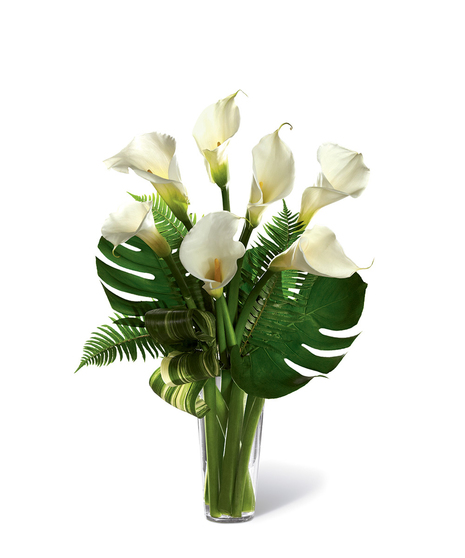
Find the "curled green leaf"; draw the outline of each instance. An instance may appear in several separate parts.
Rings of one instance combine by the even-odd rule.
[[[164,382],[168,385],[180,385],[197,381],[204,380],[218,376],[220,372],[219,362],[217,356],[216,348],[213,347],[205,351],[201,350],[196,350],[192,352],[184,352],[174,351],[167,356],[163,358],[161,365],[161,374]]]
[[[181,308],[177,309],[157,309],[149,311],[145,315],[145,326],[154,340],[158,343],[173,345],[185,343],[187,341],[194,341],[212,344],[215,342],[215,319],[214,315],[208,312],[196,309],[190,309]]]
[[[163,380],[161,374],[161,367],[152,374],[149,382],[152,389],[159,397],[169,404],[180,410],[184,411],[198,418],[204,417],[210,409],[203,399],[199,395],[204,386],[207,381],[202,381],[184,384],[180,386],[167,386]]]

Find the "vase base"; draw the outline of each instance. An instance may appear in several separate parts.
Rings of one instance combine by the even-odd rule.
[[[249,521],[254,518],[255,512],[243,512],[241,517],[234,517],[227,515],[222,515],[219,517],[213,517],[210,515],[209,506],[206,506],[205,513],[206,519],[215,523],[241,523]]]

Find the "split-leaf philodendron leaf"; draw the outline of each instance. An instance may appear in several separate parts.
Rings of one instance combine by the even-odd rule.
[[[304,376],[289,366],[284,360],[309,369],[309,375],[315,372],[326,374],[334,369],[344,356],[320,356],[311,352],[311,348],[323,351],[346,349],[351,345],[357,336],[335,337],[321,333],[321,329],[339,331],[352,328],[359,321],[363,308],[366,285],[357,273],[346,279],[336,279],[310,275],[306,275],[298,293],[287,294],[288,302],[283,295],[283,280],[278,273],[267,285],[258,299],[248,321],[242,340],[240,358],[236,352],[232,369],[233,378],[240,387],[249,394],[266,398],[277,398],[288,394],[307,384],[313,376]]]

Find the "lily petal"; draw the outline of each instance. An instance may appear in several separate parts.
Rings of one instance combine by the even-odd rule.
[[[156,254],[161,257],[165,257],[171,253],[171,249],[165,238],[157,231],[154,221],[152,210],[152,201],[148,202],[131,202],[121,207],[115,212],[110,214],[105,221],[101,231],[103,237],[113,244],[115,248],[126,241],[135,236],[140,238],[153,249]]]
[[[187,191],[181,180],[180,173],[175,154],[176,146],[175,139],[168,135],[153,132],[135,137],[124,149],[114,156],[104,161],[108,169],[112,168],[120,172],[128,173],[130,167],[136,174],[151,182],[157,191],[178,218],[183,221],[187,215],[188,198]]]
[[[253,177],[248,208],[248,217],[255,228],[260,223],[263,213],[271,203],[282,199],[291,193],[294,184],[295,170],[294,158],[290,149],[279,137],[279,131],[284,124],[273,133],[263,137],[257,145],[252,149],[253,161]]]
[[[317,153],[317,158],[321,166],[322,172],[328,181],[334,189],[347,194],[353,197],[358,197],[366,187],[369,179],[370,170],[364,164],[362,154],[342,147],[336,144],[331,143],[327,143],[320,146]]]
[[[235,102],[235,98],[239,91],[207,107],[200,115],[193,129],[193,135],[199,149],[205,159],[205,164],[211,181],[222,187],[226,186],[229,180],[229,169],[228,160],[226,152],[230,139],[237,133],[240,123],[240,115],[239,110]]]
[[[245,254],[245,248],[243,244],[233,238],[237,232],[240,221],[239,217],[227,211],[220,211],[205,215],[189,232],[182,241],[179,252],[181,262],[187,271],[204,282],[204,289],[213,296],[232,280],[237,270],[237,260]]]
[[[345,278],[349,277],[362,268],[358,267],[355,263],[346,256],[334,233],[327,227],[317,225],[310,229],[306,230],[302,235],[288,250],[274,258],[270,264],[270,269],[274,271],[280,271],[292,269],[301,271],[324,277]]]
[[[333,203],[350,195],[334,189],[322,173],[320,173],[317,179],[316,185],[305,189],[302,195],[301,206],[298,220],[303,222],[306,227],[311,219],[320,208]]]

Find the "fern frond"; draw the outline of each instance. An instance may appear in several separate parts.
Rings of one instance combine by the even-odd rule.
[[[285,201],[283,201],[283,211],[273,217],[271,222],[264,225],[264,229],[266,236],[262,234],[258,234],[258,242],[251,249],[247,250],[243,266],[243,276],[244,282],[241,287],[240,300],[242,304],[256,282],[267,270],[272,259],[288,249],[299,237],[303,231],[301,224],[298,220],[298,214],[293,214],[287,207]],[[283,286],[286,291],[290,289],[298,290],[299,287],[298,282],[302,280],[300,276],[293,279],[296,274],[293,272],[282,274],[283,280]]]
[[[119,356],[120,362],[125,356],[127,360],[136,361],[139,352],[145,362],[147,352],[153,358],[157,358],[160,352],[165,353],[164,349],[156,343],[144,327],[134,327],[120,323],[113,323],[113,326],[105,325],[98,327],[98,331],[93,332],[91,337],[84,346],[82,359],[76,372],[84,366],[91,365],[99,366],[112,364]]]
[[[157,229],[167,241],[172,249],[173,250],[178,249],[187,231],[185,226],[180,220],[176,218],[171,210],[162,198],[156,193],[151,194],[150,196],[144,195],[129,194],[137,201],[141,202],[152,201],[153,203],[152,210],[156,227]],[[193,222],[195,225],[195,216],[193,216]]]

